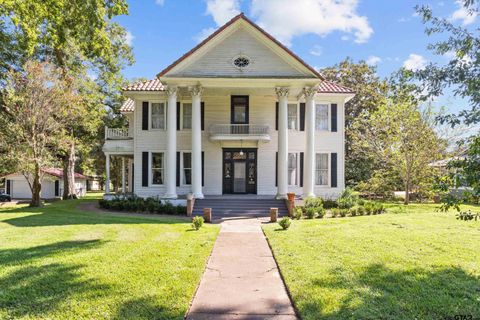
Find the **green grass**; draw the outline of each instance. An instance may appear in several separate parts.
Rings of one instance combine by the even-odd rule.
[[[266,225],[264,229],[295,305],[303,319],[442,319],[459,314],[473,315],[474,319],[480,317],[480,222],[467,222],[455,220],[455,214],[435,212],[435,205],[409,205],[406,210],[390,209],[388,213],[381,215],[331,219],[294,221],[288,231],[281,231],[277,224]],[[477,211],[479,207],[469,207]]]
[[[59,201],[37,209],[20,206],[12,208],[0,208],[0,319],[182,319],[193,296],[218,233],[218,226],[207,225],[198,231],[192,231],[189,220],[173,218],[124,216],[86,212],[77,209],[78,204],[95,199],[99,194],[89,194],[86,200]]]

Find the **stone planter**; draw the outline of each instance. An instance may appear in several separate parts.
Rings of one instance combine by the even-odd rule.
[[[288,200],[290,201],[294,201],[295,199],[295,193],[291,192],[289,193],[287,193]]]

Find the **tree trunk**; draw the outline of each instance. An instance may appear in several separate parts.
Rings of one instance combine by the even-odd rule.
[[[40,173],[40,169],[38,165],[36,163],[35,167],[34,178],[31,186],[32,196],[30,204],[31,207],[40,207],[41,205],[41,190]]]
[[[76,160],[75,153],[75,146],[73,142],[72,142],[69,153],[64,159],[64,165],[63,172],[64,182],[63,199],[76,199],[77,197],[75,190],[75,164]]]
[[[408,177],[406,178],[405,187],[405,197],[404,204],[407,205],[409,204],[410,198],[410,178]]]

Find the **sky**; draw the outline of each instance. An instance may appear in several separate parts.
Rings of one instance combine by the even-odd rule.
[[[123,71],[127,79],[144,78],[153,78],[159,72],[197,44],[203,39],[238,13],[242,12],[288,47],[313,67],[318,69],[336,64],[348,57],[355,61],[364,60],[368,63],[377,67],[377,72],[380,77],[386,77],[403,66],[414,70],[424,67],[429,61],[448,62],[448,57],[435,56],[426,46],[435,39],[424,34],[425,27],[415,12],[415,5],[429,4],[432,8],[435,15],[445,17],[457,23],[470,27],[478,25],[477,17],[467,14],[455,0],[128,0],[130,14],[116,19],[128,31],[127,40],[132,45],[136,63]],[[466,107],[467,101],[454,98],[449,93],[437,100],[437,104],[442,104],[452,111]]]

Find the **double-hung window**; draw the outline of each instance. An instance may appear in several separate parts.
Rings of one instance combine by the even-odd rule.
[[[192,127],[192,103],[183,103],[182,108],[182,128],[185,129],[191,129]]]
[[[297,162],[298,164],[297,158],[297,154],[295,153],[289,153],[288,156],[288,185],[297,185]]]
[[[152,103],[151,104],[151,129],[159,129],[164,130],[165,128],[165,113],[166,109],[165,107],[165,103],[161,102],[157,103],[158,102],[154,102]]]
[[[327,153],[317,153],[316,155],[315,176],[315,183],[316,185],[320,185],[327,186],[328,184],[328,170],[329,172],[328,163],[328,158],[329,158]]]
[[[298,128],[297,106],[297,104],[288,104],[288,129],[297,130]]]
[[[183,177],[182,184],[185,185],[191,185],[192,169],[192,160],[191,153],[189,152],[184,152],[183,155]]]
[[[163,185],[164,181],[164,153],[152,153],[151,156],[151,184],[154,185]]]
[[[315,129],[318,131],[327,131],[329,130],[328,121],[328,111],[329,105],[327,104],[317,104],[315,110]]]

